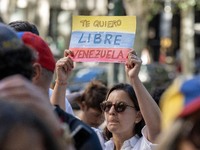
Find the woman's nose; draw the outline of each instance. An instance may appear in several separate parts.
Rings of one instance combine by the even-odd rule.
[[[109,114],[116,114],[116,112],[114,106],[115,105],[112,105],[109,111]]]

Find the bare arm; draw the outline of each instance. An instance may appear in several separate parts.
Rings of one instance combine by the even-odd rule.
[[[70,55],[66,55],[66,56],[57,61],[56,66],[56,73],[57,77],[56,78],[56,82],[54,87],[52,96],[51,97],[51,103],[55,105],[59,105],[64,111],[65,109],[65,101],[66,95],[67,81],[68,77],[69,77],[72,70],[74,66],[73,63],[72,59],[68,56]]]
[[[161,118],[161,114],[160,110],[158,106],[149,93],[144,86],[140,80],[138,76],[139,72],[142,62],[140,58],[134,53],[136,52],[133,52],[129,54],[129,56],[128,60],[126,64],[126,72],[131,84],[133,87],[137,96],[140,109],[142,115],[144,119],[147,126],[147,133],[148,131],[147,139],[152,142],[155,142],[156,137],[157,137],[160,132]]]

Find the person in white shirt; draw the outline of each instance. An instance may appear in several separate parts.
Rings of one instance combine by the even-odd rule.
[[[112,87],[108,92],[105,101],[101,103],[101,107],[104,112],[106,123],[106,127],[103,132],[97,129],[95,129],[100,139],[103,149],[108,150],[152,150],[156,146],[155,141],[160,132],[161,115],[159,107],[156,103],[152,98],[146,89],[143,85],[138,76],[139,71],[142,63],[141,59],[140,59],[133,50],[129,54],[128,59],[125,65],[126,72],[129,80],[131,84],[124,83],[120,83]]]
[[[67,95],[65,98],[65,101],[62,101],[65,103],[63,105],[65,106],[62,108],[66,108],[62,110],[64,110],[68,113],[72,115],[75,115],[71,105],[68,99],[67,100]],[[49,97],[50,99],[53,93],[53,89],[49,88]]]

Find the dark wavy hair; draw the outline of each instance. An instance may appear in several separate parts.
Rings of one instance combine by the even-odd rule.
[[[120,83],[115,85],[108,91],[106,98],[107,101],[108,97],[112,91],[117,90],[122,90],[126,92],[128,94],[132,101],[134,105],[136,110],[139,111],[140,111],[140,110],[137,98],[134,90],[132,86],[128,84],[124,83]],[[133,132],[134,133],[141,137],[142,135],[141,131],[145,124],[144,120],[143,119],[138,123],[136,124]],[[107,128],[106,126],[104,129],[104,135],[106,139],[107,140],[109,140],[112,136],[112,134]]]
[[[33,33],[37,35],[39,35],[39,32],[36,26],[33,24],[27,21],[23,21],[19,20],[21,21],[14,21],[9,23],[8,25],[14,29],[16,31],[28,31]]]
[[[25,77],[30,80],[32,78],[33,74],[33,68],[32,63],[37,59],[36,55],[31,48],[28,47],[24,45],[23,45],[20,47],[6,50],[0,47],[0,80],[6,77],[13,75],[19,74]]]
[[[84,101],[88,107],[93,108],[100,111],[101,113],[102,111],[100,107],[100,103],[101,103],[105,100],[106,96],[106,94],[108,90],[107,86],[102,83],[101,81],[97,80],[92,80],[86,87],[81,97],[79,102],[83,102]]]

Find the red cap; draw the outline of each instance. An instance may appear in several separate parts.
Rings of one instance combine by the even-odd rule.
[[[42,67],[47,69],[48,70],[52,72],[54,72],[55,66],[55,60],[53,55],[47,43],[39,36],[30,32],[18,32],[18,36],[21,38],[24,43],[25,44],[33,48],[34,49],[38,52],[38,62]]]

